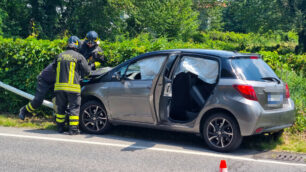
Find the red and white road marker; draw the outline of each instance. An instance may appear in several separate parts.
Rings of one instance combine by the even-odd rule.
[[[220,165],[220,172],[228,172],[227,167],[226,161],[225,160],[221,160]]]

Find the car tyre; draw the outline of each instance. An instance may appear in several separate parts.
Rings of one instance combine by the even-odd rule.
[[[204,122],[202,130],[202,134],[205,141],[208,146],[212,149],[216,151],[223,152],[227,152],[232,151],[238,148],[242,142],[242,138],[238,124],[235,119],[234,119],[229,115],[225,113],[219,112],[209,116]]]
[[[104,107],[100,102],[94,101],[88,101],[81,106],[80,115],[80,127],[82,131],[93,134],[103,134],[107,132],[110,128],[111,127],[110,123],[108,119],[108,116]]]

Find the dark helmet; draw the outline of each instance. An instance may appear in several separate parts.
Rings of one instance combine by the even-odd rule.
[[[85,41],[86,43],[90,43],[96,45],[98,41],[98,34],[94,31],[89,31],[86,35]]]
[[[71,48],[79,49],[80,47],[81,42],[79,38],[76,36],[71,36],[68,40],[68,47]]]

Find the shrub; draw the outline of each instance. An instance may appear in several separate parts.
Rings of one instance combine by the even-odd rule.
[[[0,38],[0,81],[30,93],[33,94],[35,90],[36,81],[36,77],[44,67],[48,65],[52,61],[55,56],[61,52],[65,44],[65,40],[56,40],[52,41],[44,40],[37,40],[33,38],[23,39],[8,39]],[[20,106],[26,103],[25,99],[20,99],[20,97],[8,92],[1,88],[0,93],[0,111],[15,112],[19,110]]]
[[[297,75],[294,71],[285,69],[286,70],[282,70],[278,69],[279,70],[276,70],[277,75],[285,82],[288,84],[290,91],[290,95],[291,97],[294,101],[296,109],[296,122],[294,126],[294,127],[289,128],[288,130],[293,133],[300,132],[305,132],[306,130],[306,110],[305,106],[306,98],[306,91],[305,93],[306,87],[306,79],[302,76]]]

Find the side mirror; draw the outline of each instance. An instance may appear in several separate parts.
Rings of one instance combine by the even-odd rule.
[[[115,72],[112,76],[112,78],[120,81],[121,79],[121,72],[119,71],[117,72]]]

